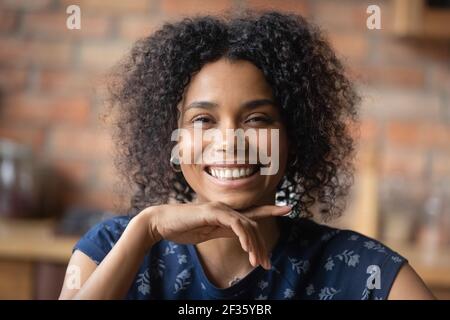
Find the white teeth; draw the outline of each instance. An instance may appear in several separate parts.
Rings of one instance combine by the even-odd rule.
[[[220,179],[226,180],[230,180],[243,178],[247,177],[251,175],[255,172],[256,168],[251,167],[253,168],[234,168],[230,169],[226,168],[209,168],[208,172],[213,176]]]

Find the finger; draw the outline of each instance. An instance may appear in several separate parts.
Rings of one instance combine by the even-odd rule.
[[[214,237],[218,237],[222,236],[227,237],[236,237],[239,239],[241,246],[243,250],[249,253],[249,256],[254,255],[255,250],[256,246],[254,237],[249,233],[249,227],[245,228],[244,225],[246,219],[249,223],[251,220],[245,218],[240,214],[236,212],[226,212],[219,210],[212,215],[211,216],[211,212],[203,218],[209,223],[216,225],[219,229],[214,231]],[[256,262],[256,255],[254,261]],[[212,216],[214,218],[211,220]]]
[[[262,236],[263,235],[259,232],[258,225],[254,226],[254,232],[256,236],[258,244],[259,249],[260,261],[261,266],[265,268],[265,269],[269,269],[269,264],[268,257],[267,248],[265,240]]]
[[[267,255],[266,251],[265,242],[258,228],[258,224],[254,221],[243,215],[239,213],[235,213],[243,220],[243,224],[247,229],[255,249],[254,248],[253,253],[255,260],[255,266],[260,265],[267,268],[268,263],[267,262]]]
[[[260,247],[260,243],[259,243],[257,235],[252,221],[248,219],[246,219],[246,226],[252,240],[252,250],[251,252],[252,260],[250,260],[251,264],[256,267],[256,266],[260,264],[261,260],[260,251],[261,253]]]
[[[251,249],[251,240],[249,235],[242,224],[242,222],[238,217],[230,215],[226,214],[228,215],[219,215],[218,219],[227,227],[231,228],[238,238],[242,247],[244,251],[249,252]]]
[[[249,253],[249,259],[251,264],[255,267],[260,264],[263,264],[264,250],[264,244],[260,235],[259,237],[258,232],[254,221],[237,212],[227,212],[219,211],[214,215],[217,222],[225,227],[229,227],[238,237],[244,250]]]
[[[262,237],[260,235],[257,227],[257,223],[254,221],[245,217],[244,215],[237,213],[238,216],[242,219],[243,223],[243,224],[248,230],[248,232],[252,241],[253,246],[254,250],[252,250],[253,257],[254,262],[253,266],[262,265],[264,264],[264,250],[263,243],[261,240]]]
[[[281,206],[269,205],[265,205],[263,206],[259,206],[248,209],[242,212],[240,212],[248,218],[254,220],[256,220],[264,218],[276,216],[280,216],[288,214],[292,209],[290,206]]]

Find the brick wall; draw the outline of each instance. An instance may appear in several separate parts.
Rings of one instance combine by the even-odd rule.
[[[89,204],[111,209],[116,198],[112,189],[117,180],[112,164],[112,146],[107,129],[99,119],[103,104],[104,73],[129,49],[134,40],[152,31],[161,21],[175,19],[184,14],[203,12],[216,12],[224,9],[249,7],[282,9],[301,13],[312,18],[328,31],[332,44],[348,64],[350,74],[359,81],[363,98],[362,109],[361,152],[374,149],[382,190],[402,182],[405,187],[399,191],[416,201],[425,176],[431,174],[450,178],[450,77],[449,66],[450,48],[449,41],[411,40],[399,39],[392,35],[392,1],[301,1],[223,0],[213,1],[191,0],[111,0],[107,1],[43,0],[0,0],[0,90],[2,98],[0,136],[11,138],[31,146],[40,161],[68,187],[64,197],[70,203]],[[82,29],[70,31],[65,28],[66,7],[71,4],[80,4],[82,16]],[[366,28],[366,6],[377,3],[382,8],[382,30],[370,30]]]

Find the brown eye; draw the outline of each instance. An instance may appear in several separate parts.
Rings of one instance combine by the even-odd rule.
[[[208,118],[210,117],[204,116],[197,116],[199,117],[195,117],[192,121],[192,123],[198,123],[207,124],[212,123],[212,119]]]
[[[250,118],[245,122],[250,123],[256,123],[256,124],[260,123],[264,124],[269,123],[271,123],[271,119],[267,117],[263,116],[256,116],[251,118]]]

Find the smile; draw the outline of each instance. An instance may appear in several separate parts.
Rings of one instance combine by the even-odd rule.
[[[206,177],[211,183],[220,188],[225,188],[226,190],[233,189],[241,188],[254,187],[260,177],[258,173],[262,165],[256,164],[222,164],[213,164],[207,165],[203,167],[203,171]]]
[[[210,175],[217,179],[224,180],[236,180],[246,178],[251,176],[255,174],[258,170],[260,166],[254,165],[246,166],[234,166],[236,167],[229,166],[225,167],[215,166],[209,166],[204,169]]]

